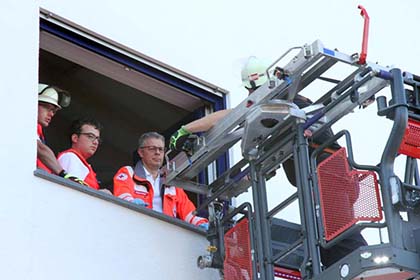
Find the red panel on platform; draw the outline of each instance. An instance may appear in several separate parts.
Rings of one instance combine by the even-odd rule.
[[[224,262],[224,280],[251,280],[253,275],[252,268],[251,248],[250,244],[249,231],[249,224],[248,219],[244,218],[239,222],[225,234],[224,240],[226,256]]]
[[[410,119],[409,118],[407,127],[400,147],[399,153],[415,158],[420,158],[420,122],[415,120]]]
[[[347,160],[346,149],[343,147],[318,165],[317,171],[318,175],[318,183],[320,191],[320,199],[325,232],[325,238],[328,242],[343,232],[359,221],[380,221],[382,218],[382,212],[380,208],[380,202],[379,191],[376,173],[371,171],[367,171],[351,170]]]
[[[275,277],[279,277],[281,279],[300,280],[302,280],[301,275],[299,271],[289,269],[281,267],[275,267],[274,269],[274,273]]]

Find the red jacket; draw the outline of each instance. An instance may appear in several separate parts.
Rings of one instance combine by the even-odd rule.
[[[43,132],[42,126],[38,123],[37,128],[37,133],[40,141],[44,144],[45,144],[45,138]],[[52,172],[37,156],[37,168],[42,169],[48,172],[48,173],[52,173]]]
[[[134,169],[130,166],[125,166],[119,169],[114,178],[114,195],[124,200],[131,201],[134,199],[142,199],[147,204],[147,208],[152,209],[154,205],[152,205],[154,193],[153,187],[146,177],[142,163],[139,161]],[[166,186],[161,183],[161,188],[164,188],[162,202],[163,200],[163,213],[170,216],[175,217],[197,226],[204,223],[208,223],[207,219],[192,214],[197,209],[190,200],[182,188],[171,186]]]
[[[91,166],[82,155],[75,150],[73,149],[69,149],[60,153],[57,158],[58,160],[63,154],[68,153],[74,153],[80,160],[83,164],[89,171],[85,178],[79,178],[81,179],[87,184],[91,187],[97,190],[99,189],[99,185],[97,179],[96,173],[94,171]],[[71,175],[72,174],[71,170],[66,170],[67,173],[68,171]]]

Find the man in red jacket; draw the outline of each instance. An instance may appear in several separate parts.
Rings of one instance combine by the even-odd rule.
[[[141,159],[134,167],[128,166],[121,167],[114,177],[114,195],[120,198],[133,203],[138,204],[173,217],[175,217],[197,226],[208,229],[208,223],[207,219],[192,214],[196,209],[182,188],[165,185],[160,169],[163,163],[165,148],[165,140],[163,136],[155,132],[143,133],[139,140],[137,152]]]
[[[70,133],[70,139],[72,144],[71,148],[60,153],[57,158],[61,166],[69,173],[81,179],[79,183],[90,187],[97,190],[100,188],[95,172],[87,161],[90,157],[94,155],[98,148],[101,141],[100,138],[100,132],[102,128],[101,124],[94,119],[86,118],[74,120],[71,126]]]
[[[37,148],[37,168],[42,169],[50,173],[56,174],[64,177],[66,174],[62,167],[58,162],[53,151],[47,146],[43,131],[44,128],[48,127],[52,119],[59,110],[69,105],[70,101],[69,95],[56,87],[44,84],[38,84],[38,118],[37,131],[38,135]]]
[[[53,174],[58,175],[66,179],[69,179],[78,183],[83,182],[79,178],[67,173],[65,169],[61,165],[56,158],[54,153],[49,146],[47,146],[43,131],[44,128],[48,127],[56,113],[61,109],[69,106],[70,102],[70,95],[66,92],[54,86],[39,83],[38,88],[38,117],[37,132],[38,136],[37,145],[37,168]]]

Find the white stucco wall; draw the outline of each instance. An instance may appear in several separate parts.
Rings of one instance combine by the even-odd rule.
[[[36,110],[37,102],[36,98],[37,86],[38,50],[37,46],[38,38],[38,4],[33,1],[27,1],[24,5],[17,1],[7,0],[2,2],[2,15],[0,19],[0,34],[2,34],[2,44],[0,44],[1,61],[0,74],[0,91],[2,107],[0,114],[2,121],[2,140],[0,146],[0,176],[4,178],[1,183],[0,208],[0,279],[24,279],[29,267],[30,257],[28,252],[30,245],[30,235],[31,211],[34,191],[33,186],[34,178],[32,174],[35,166],[36,150]]]
[[[196,265],[197,256],[205,253],[207,242],[204,236],[180,227],[112,203],[57,184],[51,183],[39,178],[35,178],[33,186],[38,191],[34,195],[30,217],[32,221],[28,224],[29,232],[29,246],[28,251],[30,258],[27,273],[23,279],[125,279],[218,279],[216,270],[200,270]]]

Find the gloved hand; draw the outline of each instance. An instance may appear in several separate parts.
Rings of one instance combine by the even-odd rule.
[[[209,223],[203,223],[197,226],[199,227],[206,230],[206,232],[209,228]]]
[[[171,137],[169,146],[171,150],[173,150],[180,151],[188,138],[191,134],[191,132],[186,129],[185,126],[183,126],[175,132]]]
[[[59,176],[63,177],[64,179],[68,179],[73,181],[77,183],[82,185],[90,187],[89,186],[89,185],[81,179],[73,175],[66,173],[63,169],[59,174]]]
[[[135,198],[137,199],[133,199],[131,202],[137,205],[143,206],[146,207],[149,205],[146,203],[141,199]]]

